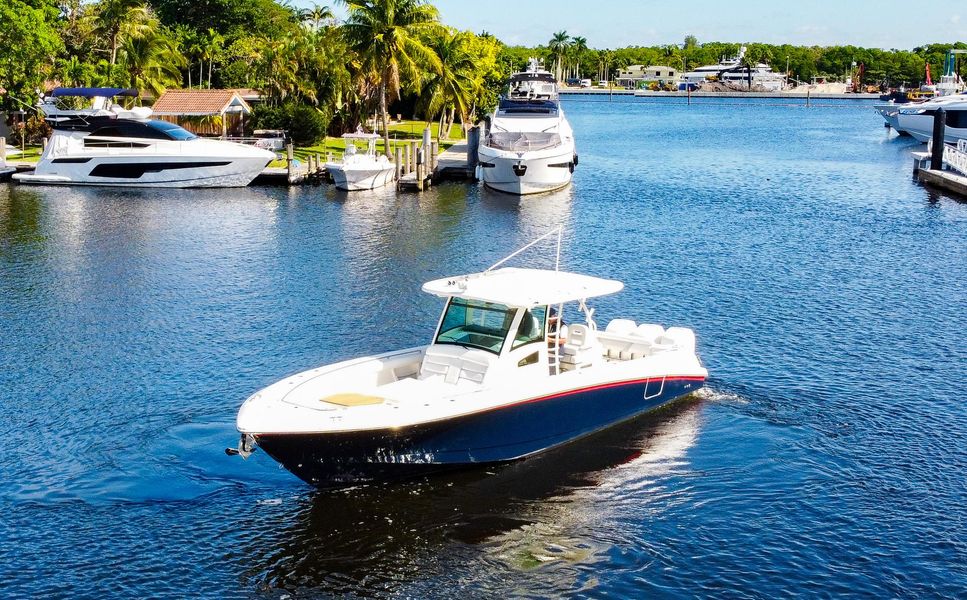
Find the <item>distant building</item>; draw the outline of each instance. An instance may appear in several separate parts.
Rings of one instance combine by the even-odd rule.
[[[239,137],[244,136],[244,121],[251,112],[251,107],[237,90],[209,89],[211,90],[169,90],[162,94],[152,107],[153,115],[160,119],[175,123],[196,134],[204,136]],[[243,93],[251,90],[242,90]]]
[[[679,74],[677,70],[671,67],[659,65],[652,65],[648,66],[638,65],[632,65],[624,69],[620,70],[617,78],[617,82],[619,86],[631,88],[638,88],[642,84],[646,84],[654,82],[660,85],[667,85],[665,84],[677,85],[679,78]]]

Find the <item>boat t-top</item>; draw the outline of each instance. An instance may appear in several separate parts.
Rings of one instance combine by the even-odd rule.
[[[91,185],[134,187],[245,187],[275,158],[275,154],[266,150],[227,141],[200,138],[173,123],[151,119],[152,109],[141,107],[127,109],[113,102],[116,97],[137,97],[137,90],[117,88],[57,88],[38,105],[53,132],[34,172],[17,174],[13,178],[21,183]],[[90,106],[80,109],[62,104],[66,98],[85,98],[91,101]]]
[[[247,456],[258,447],[306,482],[324,487],[420,476],[443,470],[520,459],[598,431],[641,414],[701,388],[708,374],[696,355],[693,330],[616,318],[600,331],[588,300],[622,291],[620,281],[558,270],[504,267],[506,261],[547,236],[542,237],[483,272],[439,278],[423,284],[422,291],[444,299],[445,307],[428,345],[357,358],[296,374],[255,393],[243,403],[236,419],[241,443],[227,452]],[[581,322],[565,326],[559,320],[568,307],[581,315]]]
[[[528,70],[512,74],[507,93],[500,99],[498,107],[491,117],[488,131],[484,132],[478,149],[480,177],[486,186],[499,191],[519,195],[547,192],[564,187],[569,183],[578,160],[573,132],[560,104],[557,83],[551,73],[542,69],[536,59],[531,59]]]
[[[385,155],[376,153],[376,141],[382,138],[374,133],[367,133],[358,128],[355,133],[349,133],[341,135],[346,144],[346,151],[341,162],[326,162],[325,167],[332,177],[337,188],[348,191],[367,190],[375,189],[392,183],[395,176],[395,166]],[[365,152],[359,153],[355,143],[358,139],[367,143]]]

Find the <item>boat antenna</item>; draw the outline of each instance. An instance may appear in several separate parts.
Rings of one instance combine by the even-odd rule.
[[[484,273],[489,272],[530,248],[545,239],[557,233],[557,240],[555,264],[555,271],[558,271],[560,267],[560,259],[562,239],[563,229],[563,224],[559,224],[555,228],[539,237],[502,259],[485,270]]]

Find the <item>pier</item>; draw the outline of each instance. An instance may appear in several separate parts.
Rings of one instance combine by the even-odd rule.
[[[956,146],[949,145],[944,142],[946,129],[946,111],[941,107],[934,114],[932,137],[928,144],[927,152],[914,152],[914,173],[918,181],[967,197],[967,140],[959,140]]]

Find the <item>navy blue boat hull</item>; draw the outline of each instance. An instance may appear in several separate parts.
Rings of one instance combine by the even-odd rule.
[[[473,414],[401,428],[330,433],[288,434],[263,434],[255,436],[257,445],[295,475],[309,483],[321,487],[331,487],[367,482],[418,477],[436,472],[484,464],[512,461],[579,438],[640,415],[697,390],[705,383],[703,377],[675,377],[614,383],[537,398]]]

